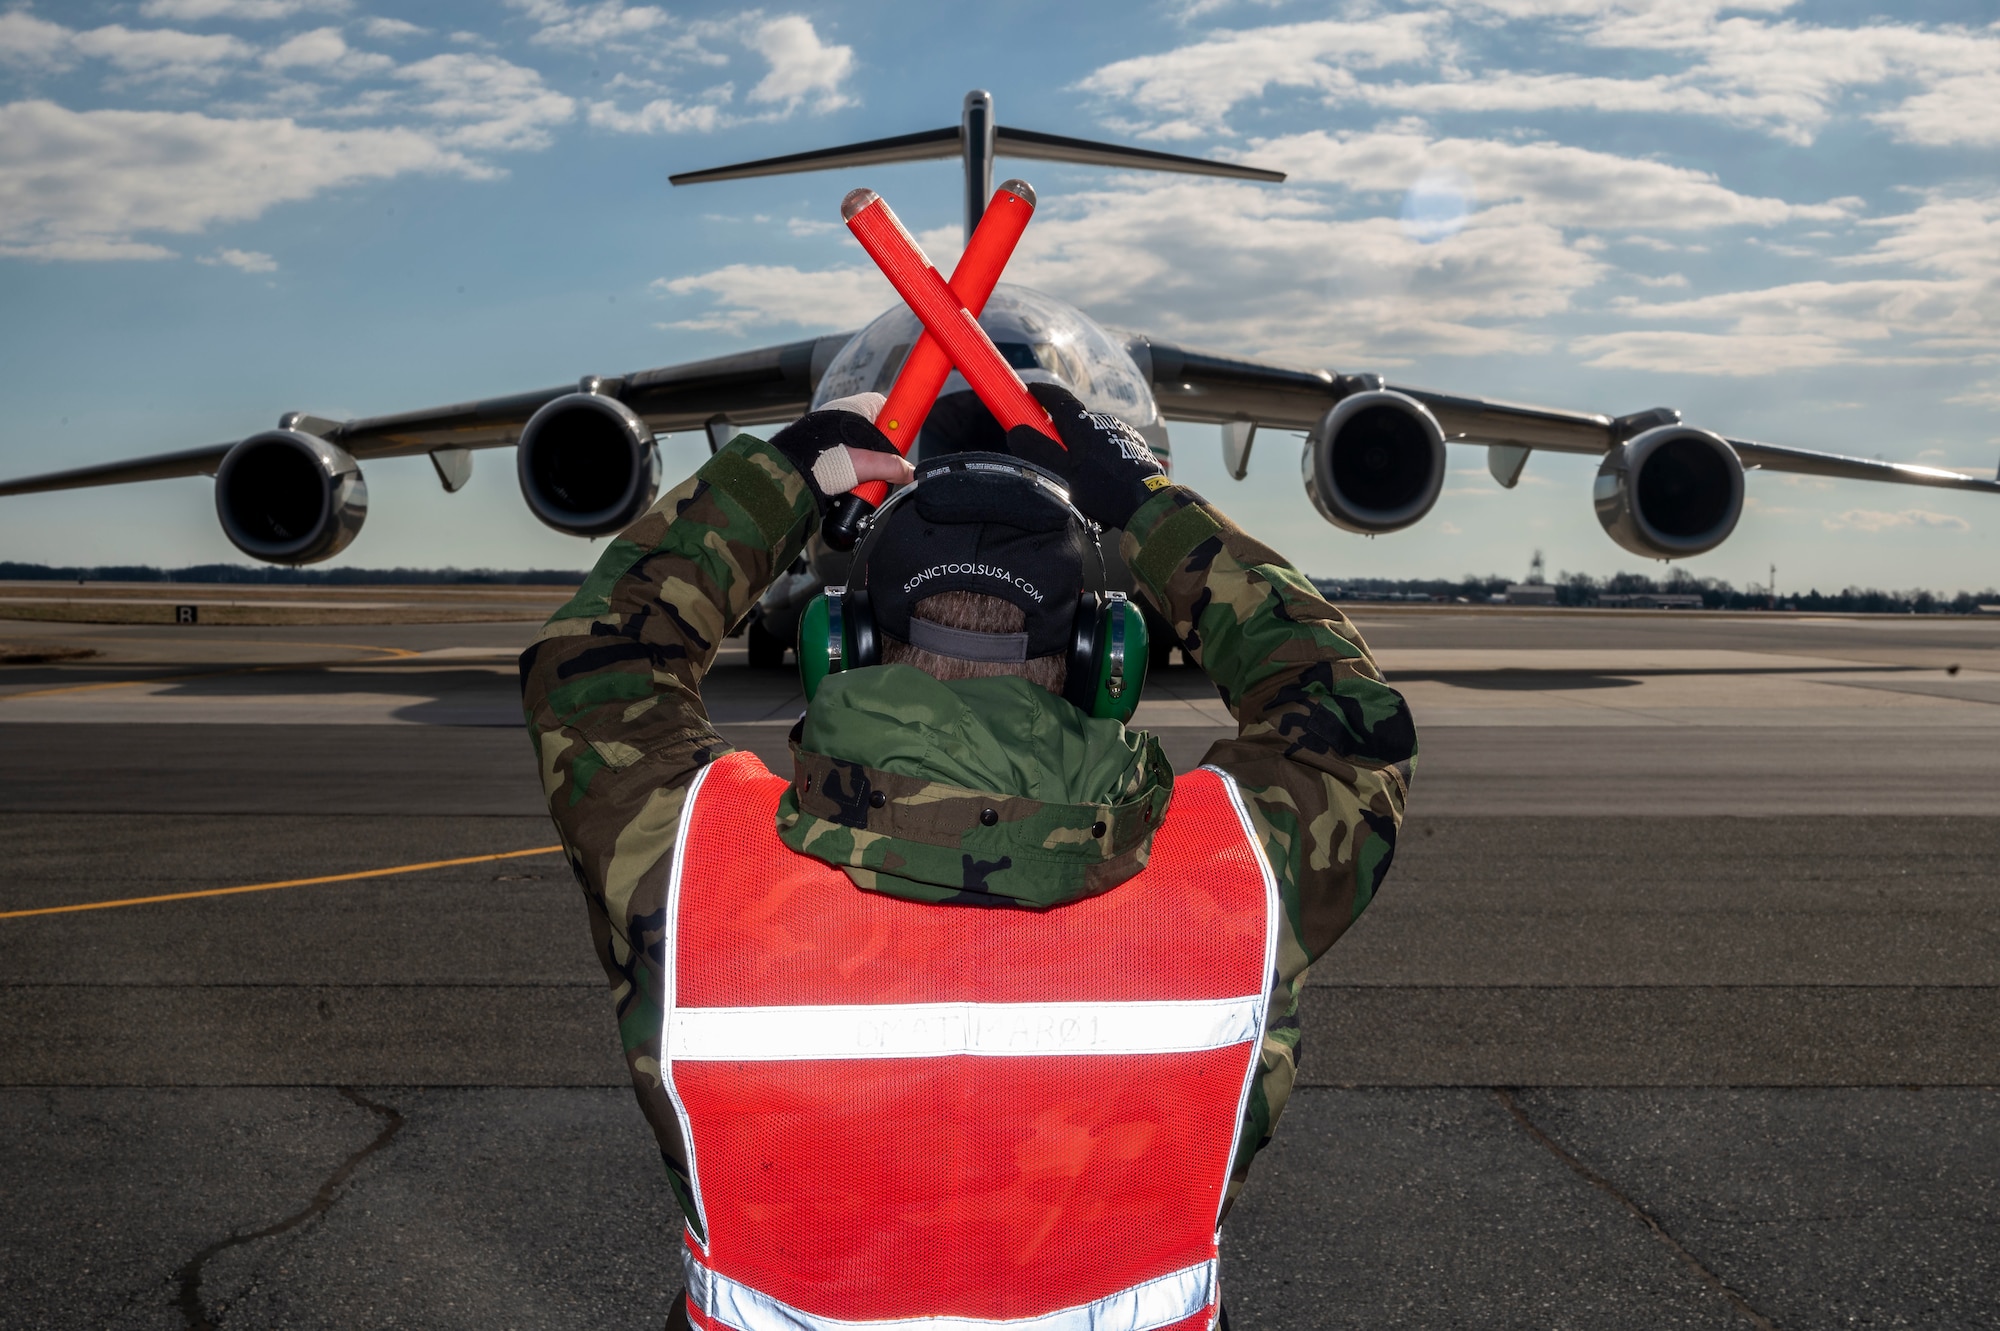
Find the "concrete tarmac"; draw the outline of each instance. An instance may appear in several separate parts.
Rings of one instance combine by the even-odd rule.
[[[1360,623],[1416,709],[1424,750],[1409,821],[1384,895],[1312,975],[1300,1090],[1225,1231],[1225,1292],[1238,1328],[2000,1326],[2000,694],[2000,624],[1972,621],[1382,611]],[[674,1208],[629,1093],[577,893],[557,855],[528,855],[394,876],[0,921],[0,1326],[658,1326],[677,1281]],[[90,661],[0,671],[0,911],[205,890],[519,851],[553,844],[518,721],[512,660],[531,624],[268,627],[3,624],[0,637],[96,646]],[[799,700],[788,675],[748,671],[733,643],[707,694],[726,735],[777,765]],[[1227,717],[1200,676],[1180,668],[1154,683],[1141,714],[1183,766],[1226,730]]]

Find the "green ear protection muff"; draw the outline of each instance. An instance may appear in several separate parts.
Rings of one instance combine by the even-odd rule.
[[[1142,695],[1150,657],[1148,631],[1143,613],[1124,593],[1105,590],[1101,557],[1085,562],[1094,568],[1095,588],[1079,594],[1067,656],[1066,699],[1093,717],[1129,722]],[[881,639],[866,587],[856,586],[874,537],[894,511],[924,482],[922,476],[896,493],[866,520],[845,587],[829,587],[809,603],[800,618],[796,651],[803,688],[810,702],[829,673],[881,664]],[[1030,464],[1007,458],[1010,467],[1054,492],[1090,549],[1097,550],[1100,529],[1075,509],[1055,478]],[[990,468],[995,460],[985,454],[981,463]]]

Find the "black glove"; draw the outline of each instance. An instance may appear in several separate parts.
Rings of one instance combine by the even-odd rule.
[[[788,459],[807,482],[821,515],[857,483],[852,466],[843,455],[827,456],[830,451],[843,446],[854,449],[890,453],[896,452],[895,446],[877,429],[866,409],[880,410],[881,395],[863,395],[811,412],[777,433],[768,441]]]
[[[1049,413],[1062,440],[1061,447],[1030,426],[1016,426],[1006,434],[1010,453],[1063,477],[1077,510],[1101,526],[1123,528],[1144,501],[1170,484],[1163,466],[1134,428],[1113,415],[1089,412],[1071,392],[1057,384],[1033,383],[1027,389]]]

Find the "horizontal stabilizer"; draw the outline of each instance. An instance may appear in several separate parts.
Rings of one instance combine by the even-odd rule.
[[[668,179],[675,186],[775,175],[953,157],[962,154],[962,135],[959,127],[949,127],[672,175]],[[994,131],[994,155],[1132,169],[1197,174],[1273,183],[1285,181],[1285,173],[1177,154],[999,126]]]
[[[671,175],[668,180],[674,186],[850,167],[954,157],[961,153],[961,132],[957,126],[872,140],[866,142],[780,156],[745,163]]]
[[[1282,172],[1121,145],[1104,143],[1000,126],[995,131],[995,155],[1146,170],[1207,175],[1274,183],[1284,182],[1286,175]]]

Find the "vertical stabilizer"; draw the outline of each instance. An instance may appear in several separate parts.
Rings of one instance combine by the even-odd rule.
[[[966,190],[965,235],[969,241],[993,192],[992,182],[996,132],[991,94],[983,90],[973,90],[964,99],[961,126],[961,139]]]

